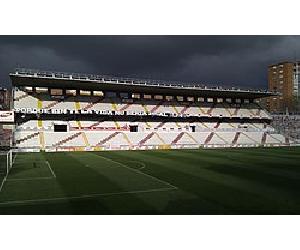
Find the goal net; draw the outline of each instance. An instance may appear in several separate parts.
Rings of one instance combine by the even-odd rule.
[[[8,175],[9,172],[12,166],[13,162],[13,151],[11,150],[7,151],[0,151],[0,176],[4,176]]]

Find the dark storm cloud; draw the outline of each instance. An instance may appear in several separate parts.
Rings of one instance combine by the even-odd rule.
[[[300,37],[294,36],[0,36],[0,81],[8,84],[8,72],[19,66],[47,70],[89,73],[109,74],[113,75],[172,80],[212,84],[228,85],[249,86],[266,88],[266,65],[282,60],[293,59],[295,53],[300,52]]]

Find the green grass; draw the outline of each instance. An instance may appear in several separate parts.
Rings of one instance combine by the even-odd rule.
[[[14,165],[0,193],[0,214],[300,214],[300,148],[296,147],[284,148],[224,149],[220,150],[181,150],[145,151],[77,152],[47,153],[19,153],[15,159]]]
[[[1,185],[1,184],[7,172],[7,157],[6,152],[0,152],[0,187]]]

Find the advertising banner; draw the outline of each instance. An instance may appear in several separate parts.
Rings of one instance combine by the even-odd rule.
[[[14,111],[0,111],[0,122],[14,122]]]

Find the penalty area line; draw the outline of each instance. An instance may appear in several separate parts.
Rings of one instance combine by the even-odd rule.
[[[2,190],[5,182],[7,178],[7,174],[3,179],[0,187],[0,194]]]
[[[8,182],[13,181],[27,181],[42,180],[54,179],[56,178],[52,176],[50,177],[41,177],[25,178],[8,178],[7,180]]]
[[[17,156],[17,152],[14,156],[12,163],[12,165],[13,165]]]
[[[128,191],[118,192],[114,192],[102,193],[86,195],[77,196],[63,197],[54,198],[36,199],[20,200],[12,201],[0,202],[0,206],[5,205],[14,205],[36,203],[43,202],[60,201],[71,200],[82,199],[98,197],[105,196],[125,195],[128,194],[140,194],[144,193],[161,192],[175,190],[177,190],[177,188],[169,187],[164,188],[152,189],[144,190]]]
[[[4,186],[5,181],[7,180],[8,174],[8,172],[3,179],[0,186],[0,194]],[[11,166],[13,166],[14,163],[16,158],[17,154],[16,154],[13,159],[12,162]]]
[[[54,178],[56,178],[56,174],[55,173],[51,167],[50,163],[47,161],[46,162],[46,163],[50,171]]]

